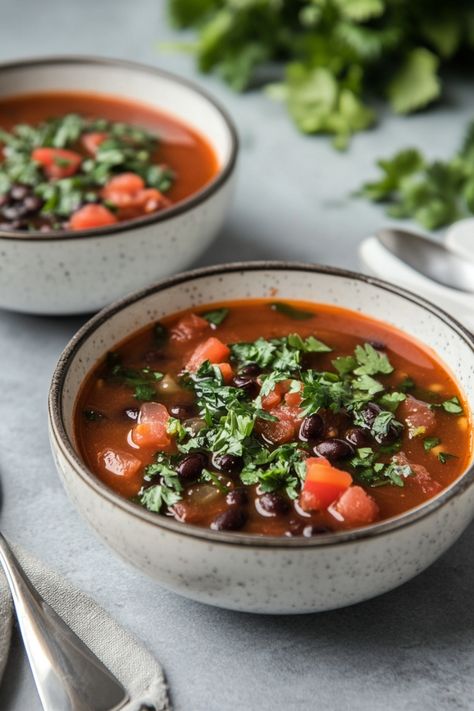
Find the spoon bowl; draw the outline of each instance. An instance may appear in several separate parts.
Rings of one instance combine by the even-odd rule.
[[[376,237],[382,245],[398,258],[423,275],[446,287],[465,293],[474,294],[474,263],[455,254],[447,249],[442,245],[418,233],[392,228],[386,228],[376,232]]]

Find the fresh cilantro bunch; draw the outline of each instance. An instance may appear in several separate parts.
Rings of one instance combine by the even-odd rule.
[[[291,117],[302,133],[332,133],[336,148],[345,148],[352,134],[370,127],[377,118],[370,102],[373,95],[386,97],[395,113],[406,114],[432,103],[441,93],[440,68],[463,53],[472,56],[474,49],[474,8],[470,0],[448,3],[443,0],[298,0],[168,0],[170,16],[175,25],[181,28],[195,28],[198,37],[192,46],[201,72],[215,71],[238,92],[261,83],[267,84],[272,69],[281,67],[282,81],[268,87],[270,95],[285,102]]]
[[[412,218],[428,230],[436,229],[470,214],[474,214],[474,120],[469,126],[459,151],[450,160],[429,162],[417,149],[409,148],[396,153],[393,157],[379,160],[378,165],[383,175],[377,180],[365,183],[358,194],[372,201],[384,203],[387,207],[387,214],[395,218]]]

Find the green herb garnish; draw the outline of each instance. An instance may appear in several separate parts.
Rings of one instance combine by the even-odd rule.
[[[312,312],[303,310],[295,307],[287,303],[283,302],[275,302],[270,305],[271,309],[288,317],[294,320],[306,320],[314,317],[316,315]]]
[[[439,452],[438,456],[438,460],[443,464],[444,464],[449,460],[457,458],[457,455],[455,455],[445,452]]]
[[[459,399],[455,396],[450,399],[443,402],[442,407],[445,411],[451,414],[463,414],[463,409],[459,400]]]
[[[424,438],[423,443],[424,448],[427,452],[441,444],[441,439],[437,437],[428,437]]]
[[[412,218],[427,229],[432,230],[474,213],[474,174],[472,168],[474,157],[474,122],[470,122],[461,149],[451,158],[445,161],[436,160],[430,163],[417,149],[405,149],[391,157],[377,161],[382,174],[378,180],[364,184],[358,193],[369,200],[385,203],[389,216],[399,219],[404,218]]]
[[[209,322],[212,326],[217,327],[225,320],[229,313],[229,308],[222,308],[207,312],[200,315]]]

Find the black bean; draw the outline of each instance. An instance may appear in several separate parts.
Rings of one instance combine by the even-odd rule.
[[[242,457],[236,455],[228,454],[223,454],[221,455],[214,455],[212,461],[213,465],[220,471],[231,473],[236,473],[240,472],[243,466],[243,461]]]
[[[176,404],[169,407],[169,411],[172,416],[180,420],[185,420],[192,417],[195,413],[194,414],[194,409],[192,405],[182,405]]]
[[[257,363],[251,362],[241,368],[239,372],[240,375],[251,376],[258,376],[262,371],[262,369]]]
[[[303,537],[312,537],[318,535],[326,534],[331,532],[329,528],[322,526],[318,526],[308,525],[304,527],[303,532]]]
[[[258,384],[254,378],[248,375],[243,375],[239,374],[234,377],[231,384],[235,387],[241,389],[245,392],[247,396],[252,397],[252,398],[258,396],[259,388]]]
[[[180,462],[177,467],[178,476],[185,481],[190,481],[198,479],[201,474],[203,469],[207,464],[207,459],[205,455],[199,452],[195,452],[187,455]]]
[[[31,187],[21,184],[15,184],[11,186],[9,193],[11,199],[15,201],[22,201],[31,194]]]
[[[7,220],[11,222],[21,219],[26,213],[25,207],[21,204],[16,204],[12,205],[9,205],[2,208],[2,216]]]
[[[139,413],[139,408],[133,407],[127,407],[123,412],[124,416],[128,419],[132,420],[133,421],[137,421]]]
[[[377,416],[381,412],[381,408],[376,403],[370,402],[362,409],[360,413],[365,427],[371,428]]]
[[[226,496],[226,504],[234,506],[240,506],[245,505],[248,501],[248,497],[246,492],[244,488],[239,488],[229,492]]]
[[[0,208],[8,204],[9,200],[9,196],[6,192],[5,194],[0,194]]]
[[[397,441],[401,434],[403,428],[398,424],[391,422],[388,427],[386,432],[375,436],[376,441],[383,445],[387,445],[392,444]]]
[[[354,453],[354,449],[349,443],[344,440],[335,438],[331,438],[323,441],[316,445],[313,449],[315,455],[326,458],[331,461],[350,458]]]
[[[23,205],[25,209],[26,213],[30,214],[39,212],[43,206],[44,202],[41,198],[35,195],[28,195],[23,201]]]
[[[145,362],[149,363],[153,363],[162,361],[167,358],[166,357],[161,350],[151,350],[149,351],[148,351],[144,354],[144,358]]]
[[[386,346],[383,342],[375,340],[371,340],[367,341],[374,349],[379,350],[385,350]]]
[[[361,448],[368,445],[368,437],[366,432],[362,428],[356,427],[352,427],[345,431],[344,437],[350,444],[357,448]]]
[[[324,434],[324,422],[321,416],[316,413],[305,418],[300,426],[299,435],[299,439],[305,442],[318,439]]]
[[[242,528],[246,521],[246,513],[240,508],[232,507],[217,516],[210,525],[211,529],[219,531],[222,530],[238,530]]]
[[[24,221],[19,219],[8,222],[4,222],[0,223],[0,229],[7,231],[20,230],[27,229],[28,224]]]
[[[288,526],[286,532],[285,530],[285,535],[290,537],[302,535],[303,530],[305,526],[303,520],[297,520],[293,519],[288,522]]]
[[[266,493],[259,497],[258,501],[259,507],[263,509],[264,511],[273,515],[282,514],[286,513],[289,509],[289,504],[287,500],[280,495],[274,492],[270,493]]]

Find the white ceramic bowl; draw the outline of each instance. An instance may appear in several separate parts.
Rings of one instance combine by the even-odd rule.
[[[433,499],[403,515],[362,529],[307,539],[250,536],[242,533],[214,532],[153,514],[113,493],[87,469],[77,452],[73,427],[74,406],[83,380],[103,354],[135,331],[178,310],[222,300],[274,296],[277,289],[278,298],[308,300],[347,307],[392,324],[435,350],[456,378],[472,410],[474,406],[474,338],[451,317],[419,297],[384,282],[357,274],[309,264],[257,263],[220,266],[182,274],[129,297],[101,312],[84,326],[65,349],[54,374],[49,401],[50,436],[57,469],[74,503],[99,536],[126,560],[168,588],[199,601],[233,609],[269,613],[298,613],[320,611],[356,603],[394,588],[426,568],[454,542],[474,516],[474,469],[472,465],[459,479]]]
[[[138,101],[163,110],[188,124],[202,134],[215,150],[220,165],[219,172],[204,188],[166,211],[131,221],[82,233],[58,232],[53,234],[0,231],[0,307],[24,312],[44,314],[68,314],[95,311],[131,291],[147,285],[188,266],[206,249],[221,227],[232,196],[238,143],[236,132],[232,122],[224,110],[198,87],[180,78],[154,68],[122,61],[84,57],[52,57],[9,63],[0,65],[0,98],[47,91],[90,92]]]

